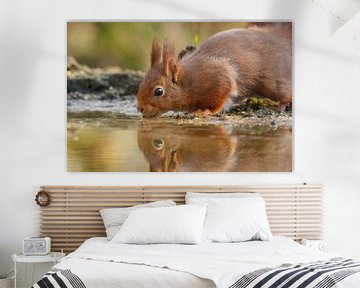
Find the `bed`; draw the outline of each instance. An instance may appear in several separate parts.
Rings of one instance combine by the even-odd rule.
[[[322,204],[321,185],[292,185],[287,186],[198,187],[159,188],[155,187],[130,188],[126,187],[78,187],[50,186],[43,187],[52,197],[52,204],[42,209],[41,216],[42,232],[46,231],[54,237],[53,250],[61,247],[71,253],[55,266],[38,282],[32,287],[124,287],[175,287],[216,287],[220,288],[251,287],[305,287],[309,288],[344,287],[360,287],[360,263],[354,260],[310,249],[298,243],[302,238],[319,239],[322,234]],[[96,223],[98,216],[89,216],[89,213],[103,207],[129,206],[129,198],[132,202],[137,199],[141,203],[162,199],[172,199],[183,204],[186,191],[209,192],[260,192],[267,204],[267,213],[274,236],[271,241],[249,241],[237,243],[202,243],[197,245],[169,244],[135,245],[109,242],[106,237],[90,237],[80,245],[76,240],[82,229],[85,237],[99,229]],[[80,228],[79,221],[80,217],[88,218]],[[78,217],[74,219],[74,213],[85,213]],[[96,197],[101,197],[102,202],[95,202]],[[60,211],[63,218],[69,218],[58,220]],[[63,235],[56,237],[58,229]],[[101,233],[105,236],[104,226]],[[135,188],[137,192],[128,191]]]
[[[209,243],[197,245],[177,245],[169,244],[145,245],[111,244],[105,237],[90,238],[76,250],[53,268],[55,272],[72,271],[70,275],[65,274],[68,278],[60,277],[67,287],[115,287],[130,288],[134,287],[143,288],[157,287],[162,288],[168,287],[179,288],[192,287],[205,288],[218,287],[223,288],[233,287],[290,287],[288,286],[270,286],[285,272],[280,272],[268,281],[268,286],[255,286],[251,283],[247,286],[243,279],[245,275],[249,275],[254,272],[276,267],[286,264],[282,270],[289,269],[290,264],[304,263],[305,267],[296,267],[292,270],[288,271],[289,275],[295,276],[308,267],[326,267],[334,267],[334,263],[341,265],[347,263],[351,270],[338,269],[339,273],[336,278],[322,278],[320,274],[318,279],[314,279],[314,286],[300,286],[313,275],[300,277],[291,287],[360,287],[360,262],[344,262],[348,260],[334,255],[313,250],[301,245],[286,237],[278,236],[269,242],[259,241],[252,241],[240,243]],[[50,287],[41,281],[33,287]],[[72,283],[66,283],[67,279],[72,279],[76,277],[80,278]],[[56,287],[56,279],[49,278],[51,283]]]

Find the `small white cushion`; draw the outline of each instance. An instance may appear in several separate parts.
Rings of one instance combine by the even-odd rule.
[[[110,242],[117,243],[142,244],[147,244],[166,243],[170,244],[174,243],[181,244],[196,244],[201,242],[202,229],[206,213],[206,205],[179,205],[181,206],[146,209],[141,209],[133,210],[128,217],[119,231]]]
[[[265,202],[262,197],[246,197],[248,198],[226,199],[212,199],[208,201],[207,211],[203,231],[203,236],[206,241],[215,242],[239,242],[257,239],[262,240],[271,240],[272,236],[269,226],[266,213]]]
[[[159,201],[147,203],[125,208],[115,208],[101,209],[100,211],[106,231],[108,240],[111,240],[114,236],[119,230],[131,211],[136,209],[143,208],[165,207],[176,206],[175,202],[171,200],[162,200],[164,201]]]
[[[187,192],[185,198],[186,205],[187,204],[206,204],[212,199],[217,199],[219,198],[224,199],[241,198],[254,197],[258,197],[261,195],[258,193],[247,192],[239,193],[203,193],[191,192]]]

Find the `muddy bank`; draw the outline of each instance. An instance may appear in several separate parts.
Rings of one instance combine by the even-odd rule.
[[[104,69],[93,69],[79,64],[72,58],[68,58],[67,81],[67,96],[68,118],[105,118],[122,119],[141,118],[141,114],[137,112],[136,105],[136,95],[138,87],[144,76],[143,72],[127,70],[122,70],[117,67],[112,67]],[[186,123],[207,124],[223,124],[249,126],[269,126],[275,129],[278,127],[292,127],[292,108],[280,109],[277,104],[268,100],[254,97],[246,100],[241,103],[236,105],[229,111],[206,117],[198,117],[188,113],[169,112],[161,116],[161,118],[172,119],[176,119],[176,122]]]
[[[292,121],[291,112],[287,111],[282,112],[276,109],[266,108],[262,108],[257,110],[249,109],[247,104],[235,106],[233,111],[226,113],[219,113],[213,116],[199,117],[188,113],[174,112],[169,112],[157,118],[160,121],[168,120],[181,124],[197,124],[195,125],[208,124],[240,125],[245,127],[268,126],[275,130],[278,127],[283,127],[292,128]],[[123,100],[110,102],[104,101],[92,103],[87,102],[80,104],[78,100],[76,102],[78,106],[72,106],[68,108],[68,117],[72,119],[114,119],[112,120],[121,119],[137,119],[142,118],[141,114],[136,111],[135,96],[133,100],[127,98]]]
[[[144,73],[139,71],[123,70],[117,67],[110,67],[105,69],[95,68],[97,69],[92,69],[86,66],[78,64],[75,59],[69,56],[67,67],[67,97],[68,101],[80,100],[91,101],[100,101],[105,100],[109,101],[114,100],[118,100],[127,95],[136,95],[139,85],[143,78]]]

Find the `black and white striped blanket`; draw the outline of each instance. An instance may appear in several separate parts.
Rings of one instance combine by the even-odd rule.
[[[360,262],[351,259],[339,258],[334,258],[327,261],[320,261],[302,264],[284,264],[275,268],[268,268],[257,270],[243,276],[228,288],[328,288],[335,287],[336,283],[337,283],[349,276],[360,272]]]
[[[74,274],[68,269],[64,270],[53,268],[52,270],[47,273],[44,277],[31,287],[34,288],[86,288],[86,287],[82,281],[78,276]]]
[[[228,288],[327,288],[336,287],[337,283],[349,276],[360,272],[360,262],[351,259],[339,258],[334,258],[327,261],[320,261],[302,264],[284,264],[275,268],[264,268],[250,273],[243,276]],[[42,279],[32,286],[32,288],[86,288],[82,280],[68,269],[64,270],[54,268],[45,275]]]

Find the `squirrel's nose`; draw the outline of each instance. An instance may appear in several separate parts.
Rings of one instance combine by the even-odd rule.
[[[144,109],[142,106],[138,105],[137,106],[137,110],[141,113],[143,113]]]

